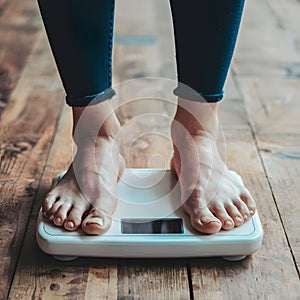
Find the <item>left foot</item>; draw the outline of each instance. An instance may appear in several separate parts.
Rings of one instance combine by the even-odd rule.
[[[211,234],[220,231],[221,229],[228,230],[241,225],[248,220],[249,220],[256,210],[255,203],[251,195],[244,185],[241,177],[235,172],[229,169],[220,156],[217,146],[218,118],[217,117],[217,104],[198,103],[182,99],[178,99],[178,106],[175,118],[171,126],[171,131],[174,147],[174,153],[171,163],[171,169],[178,177],[181,189],[182,208],[189,214],[193,228],[203,233]],[[189,111],[193,112],[193,116],[188,112]]]

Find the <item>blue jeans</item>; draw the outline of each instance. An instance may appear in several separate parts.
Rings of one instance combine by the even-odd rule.
[[[38,0],[39,7],[53,54],[67,95],[66,100],[67,104],[74,107],[87,106],[92,100],[94,104],[110,98],[115,94],[112,84],[112,49],[114,18],[114,0]],[[235,46],[245,0],[170,0],[175,38],[178,85],[174,93],[183,98],[194,101],[219,102],[223,96],[223,89]]]

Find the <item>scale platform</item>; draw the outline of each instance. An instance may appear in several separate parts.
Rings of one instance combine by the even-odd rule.
[[[101,236],[93,236],[87,235],[80,230],[73,232],[68,232],[61,228],[55,226],[42,216],[41,210],[37,221],[36,237],[39,246],[45,253],[50,254],[61,260],[71,260],[80,256],[91,257],[136,258],[169,258],[192,257],[208,257],[219,256],[231,261],[240,260],[258,250],[262,243],[263,235],[263,230],[257,211],[253,217],[241,226],[228,231],[223,230],[216,234],[208,235],[199,233],[192,228],[189,221],[189,216],[180,208],[180,190],[179,183],[170,170],[158,169],[133,169],[127,168],[118,184],[118,207],[113,215],[112,224],[109,230]]]

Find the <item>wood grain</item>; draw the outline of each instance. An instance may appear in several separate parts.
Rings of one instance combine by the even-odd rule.
[[[300,107],[298,101],[299,86],[299,81],[294,79],[261,80],[241,78],[240,83],[241,87],[244,94],[250,116],[251,123],[255,129],[256,137],[262,161],[264,166],[277,208],[279,211],[280,215],[293,257],[296,261],[298,274],[299,272],[300,253],[299,240],[299,231],[300,223],[299,219],[300,211],[300,204],[298,200],[300,192],[300,163],[299,158],[300,148],[299,144],[300,134],[300,121],[298,115]]]
[[[53,62],[49,56],[49,49],[43,37],[33,52],[34,59],[29,62],[23,72],[19,82],[11,95],[10,101],[3,114],[0,125],[1,146],[0,177],[1,203],[0,228],[1,236],[0,251],[1,255],[0,270],[1,277],[0,288],[5,300],[17,261],[33,203],[40,180],[56,126],[56,120],[60,112],[62,96],[61,86],[58,82],[53,80],[57,75]],[[49,85],[49,79],[52,83],[52,90],[42,88]]]
[[[188,280],[188,275],[186,269],[186,264],[185,260],[170,260],[168,263],[168,260],[149,260],[147,261],[139,261],[139,263],[133,263],[119,266],[118,271],[119,284],[118,295],[118,299],[172,299],[190,299]]]
[[[300,207],[298,199],[300,194],[299,155],[300,151],[299,142],[300,130],[299,111],[300,107],[298,99],[300,90],[299,75],[295,67],[299,64],[300,54],[299,50],[300,34],[298,29],[300,24],[299,16],[300,6],[299,1],[288,1],[277,0],[273,1],[266,1],[264,5],[269,12],[268,23],[278,25],[268,27],[274,34],[268,36],[268,41],[274,45],[279,39],[284,48],[277,48],[275,53],[281,54],[282,58],[270,54],[269,60],[273,59],[271,64],[264,64],[263,68],[266,73],[271,73],[275,65],[281,60],[281,76],[260,76],[259,74],[245,75],[245,67],[238,60],[235,66],[236,80],[243,95],[252,130],[254,134],[264,168],[284,229],[291,250],[291,254],[296,264],[296,269],[300,278],[299,268],[300,254],[299,241],[299,224]],[[265,16],[260,16],[260,20],[257,24],[254,33],[261,38],[266,27]],[[253,55],[258,55],[261,45],[256,43],[253,50]],[[248,31],[244,29],[243,36],[245,40],[251,38]],[[272,52],[272,47],[267,49]]]
[[[270,1],[256,1],[252,2],[247,2],[242,25],[238,40],[234,63],[234,67],[240,75],[266,76],[269,77],[284,76],[286,73],[286,67],[299,59],[297,50],[292,43],[292,41],[288,32],[282,28],[280,20],[276,16],[269,5]]]
[[[0,117],[9,100],[9,95],[16,85],[20,77],[20,75],[27,61],[41,28],[41,23],[39,15],[37,13],[37,7],[35,1],[29,0],[20,1],[18,0],[10,0],[5,2],[0,3],[0,83]]]

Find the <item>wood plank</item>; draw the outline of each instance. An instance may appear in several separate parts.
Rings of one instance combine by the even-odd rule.
[[[186,264],[185,260],[154,260],[138,260],[138,264],[136,262],[119,266],[118,271],[119,284],[118,299],[147,299],[151,300],[160,299],[178,299],[182,300],[190,298],[187,274],[186,269]]]
[[[26,63],[34,45],[41,27],[41,23],[40,18],[37,12],[37,5],[35,1],[29,0],[11,0],[3,3],[2,10],[0,7],[0,88],[0,117],[9,100],[9,95],[16,85],[20,77],[20,75]]]
[[[271,9],[278,20],[278,22],[283,30],[284,30],[286,35],[291,41],[294,45],[295,49],[299,52],[300,42],[300,33],[299,31],[300,21],[299,17],[300,5],[299,1],[291,0],[267,0],[268,4]]]
[[[53,62],[49,54],[49,49],[43,37],[34,51],[34,55],[22,74],[19,83],[12,94],[8,105],[2,116],[0,125],[1,133],[1,156],[0,173],[1,207],[0,230],[1,235],[0,250],[1,255],[0,270],[1,278],[0,287],[5,299],[7,294],[17,261],[33,203],[47,156],[56,125],[56,120],[60,111],[61,101],[63,97],[61,88]],[[50,80],[52,82],[51,91],[47,89]]]
[[[39,209],[44,198],[51,185],[51,179],[62,170],[66,169],[72,157],[71,126],[71,116],[69,107],[64,106],[63,114],[60,119],[47,164],[37,196],[31,216],[23,247],[12,285],[9,298],[12,299],[28,299],[37,298],[44,299],[61,298],[65,297],[71,299],[84,299],[87,284],[94,286],[92,279],[97,262],[94,261],[91,277],[89,274],[89,261],[83,260],[67,263],[60,262],[45,254],[38,248],[35,239],[35,226]],[[105,273],[105,266],[104,269],[98,270],[101,280]],[[102,281],[103,286],[105,281]]]
[[[290,37],[280,24],[280,21],[276,17],[268,4],[268,1],[255,0],[250,2],[247,2],[237,46],[235,53],[234,66],[238,74],[260,76],[267,76],[272,77],[281,76],[285,76],[287,67],[297,61],[299,61],[299,56]]]
[[[107,297],[113,295],[112,291],[116,290],[116,266],[110,266],[108,262],[104,260],[82,259],[68,263],[60,262],[41,252],[35,241],[35,226],[39,209],[47,191],[48,191],[53,177],[62,170],[66,169],[72,157],[71,127],[70,108],[65,106],[58,128],[49,157],[48,163],[42,181],[30,220],[30,224],[24,242],[24,246],[16,272],[10,294],[10,299],[30,299],[34,298],[45,299],[61,298],[76,299],[107,299]],[[117,299],[114,297],[108,299]]]
[[[65,106],[59,122],[47,163],[46,169],[39,187],[37,196],[31,216],[23,247],[12,285],[9,298],[12,299],[33,299],[31,298],[50,299],[56,297],[75,299],[83,299],[86,291],[86,286],[94,287],[93,278],[95,274],[95,268],[98,262],[94,261],[91,275],[89,275],[89,261],[83,260],[67,263],[60,262],[41,252],[35,240],[35,226],[39,209],[44,198],[51,184],[52,178],[62,170],[67,169],[72,157],[71,124],[71,116],[69,107]],[[106,281],[102,280],[102,276],[105,276],[105,268],[98,270],[97,276],[99,276],[103,286]],[[50,55],[49,50],[46,55]]]
[[[0,3],[0,16],[2,15],[7,8],[11,2],[12,1],[5,0],[1,0]]]
[[[270,54],[269,59],[277,63],[279,58],[277,54],[282,56],[285,61],[281,67],[282,73],[280,78],[265,76],[261,77],[259,67],[254,65],[257,71],[247,75],[241,62],[237,61],[235,68],[239,84],[245,100],[250,122],[259,148],[261,157],[268,179],[288,240],[292,256],[295,261],[297,271],[299,276],[299,236],[298,232],[300,207],[297,200],[299,193],[299,161],[297,160],[299,151],[299,116],[300,108],[297,100],[300,86],[297,78],[300,74],[293,68],[299,63],[299,43],[300,39],[299,28],[299,20],[300,6],[298,1],[286,1],[277,0],[273,1],[265,1],[264,6],[269,11],[270,19],[276,26],[271,27],[268,39],[275,45],[279,39],[286,49],[280,47],[274,52],[268,47]],[[253,32],[253,36],[264,38],[265,17],[258,15],[257,27]],[[252,45],[253,56],[258,55],[262,47],[259,42]],[[251,37],[246,29],[242,33],[245,41]],[[272,70],[272,66],[262,65],[267,69],[266,74]],[[282,38],[278,36],[279,31]],[[251,16],[247,19],[251,21]]]
[[[299,144],[300,134],[300,122],[299,118],[300,108],[298,97],[300,85],[299,80],[293,79],[282,79],[278,78],[277,80],[249,78],[240,78],[239,80],[245,99],[253,128],[255,128],[255,132],[258,145],[264,165],[280,214],[289,242],[290,247],[297,264],[299,273],[300,257],[299,232],[300,220],[299,222],[300,204],[298,199],[300,192],[300,163],[299,158],[300,148]]]
[[[118,299],[117,281],[118,279],[117,274],[117,270],[116,266],[112,266],[104,264],[103,268],[98,268],[90,267],[88,271],[87,288],[86,286],[85,298],[86,300],[93,299]]]

